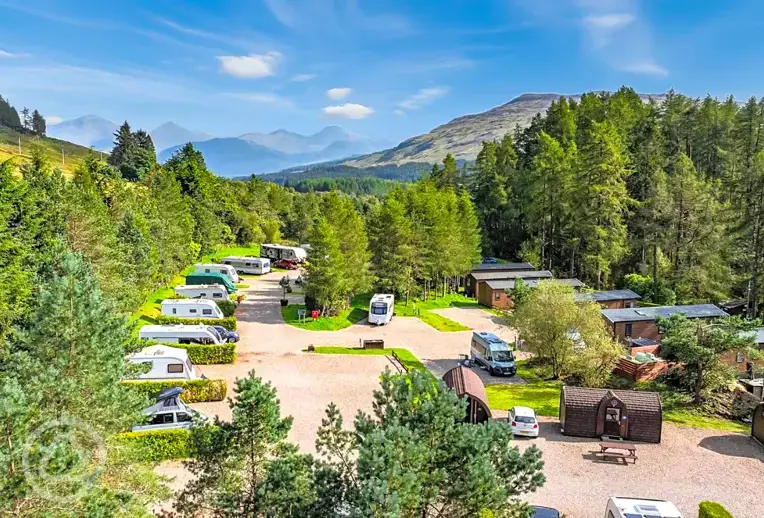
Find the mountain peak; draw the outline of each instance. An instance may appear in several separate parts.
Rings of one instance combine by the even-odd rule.
[[[511,104],[526,102],[545,101],[551,102],[558,99],[563,96],[562,94],[550,93],[524,93],[508,102]]]

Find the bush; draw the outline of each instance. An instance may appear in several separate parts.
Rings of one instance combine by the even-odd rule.
[[[118,443],[135,449],[131,454],[135,456],[136,460],[141,460],[159,462],[164,460],[185,458],[189,457],[189,446],[190,432],[186,429],[167,429],[163,430],[156,430],[122,433],[117,435],[116,439]]]
[[[131,389],[139,392],[145,395],[150,399],[155,399],[162,389],[177,387],[183,388],[182,399],[187,403],[222,401],[226,398],[227,388],[226,380],[218,379],[198,379],[196,380],[165,380],[161,381],[143,380],[123,380],[122,383]]]
[[[231,300],[217,300],[216,303],[223,313],[224,317],[232,317],[234,313],[237,306],[236,303]]]
[[[237,330],[237,320],[233,317],[228,317],[221,319],[188,318],[183,318],[161,315],[156,318],[156,323],[161,325],[174,324],[181,324],[192,325],[196,324],[213,325],[219,325],[231,330]]]
[[[704,501],[700,503],[699,509],[699,513],[698,518],[733,518],[733,515],[726,510],[722,505],[716,502],[708,501]]]
[[[184,349],[187,351],[190,361],[194,364],[202,365],[213,364],[234,364],[236,347],[234,343],[228,343],[220,345],[185,344],[171,343],[167,343],[168,346]],[[158,344],[162,344],[162,342],[150,340],[145,340],[140,342],[143,348]]]

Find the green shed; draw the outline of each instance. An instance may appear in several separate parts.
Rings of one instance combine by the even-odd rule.
[[[210,285],[214,284],[223,285],[229,294],[238,291],[236,287],[226,275],[219,273],[214,273],[193,273],[186,276],[186,285]]]

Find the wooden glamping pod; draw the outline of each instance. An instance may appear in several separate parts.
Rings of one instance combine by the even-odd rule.
[[[491,413],[488,403],[486,391],[484,386],[478,375],[471,370],[460,365],[448,371],[442,378],[448,388],[453,389],[460,398],[466,398],[467,406],[465,421],[474,424],[485,422],[491,417]]]
[[[752,429],[752,436],[757,440],[764,446],[764,403],[760,403],[755,409],[753,414]]]
[[[599,438],[603,436],[619,437],[626,440],[644,442],[659,443],[661,439],[662,421],[662,403],[659,395],[654,392],[619,390],[565,386],[562,390],[560,404],[560,420],[563,435]]]

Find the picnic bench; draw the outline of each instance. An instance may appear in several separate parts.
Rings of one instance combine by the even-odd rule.
[[[606,458],[623,459],[625,464],[630,459],[634,464],[638,458],[636,452],[636,445],[630,443],[618,441],[603,441],[599,443],[600,449],[598,455]]]

